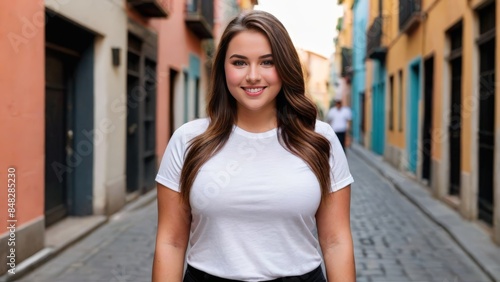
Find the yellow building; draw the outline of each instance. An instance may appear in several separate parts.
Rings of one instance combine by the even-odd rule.
[[[328,112],[330,98],[327,91],[328,85],[328,79],[329,63],[328,58],[311,51],[303,49],[297,49],[298,54],[303,68],[306,91],[306,95],[311,98],[316,105],[318,110],[318,114],[321,119],[327,110]]]
[[[370,12],[368,16],[366,78],[366,105],[364,114],[368,117],[366,126],[367,133],[381,130],[374,127],[383,121],[385,134],[383,156],[390,163],[430,188],[435,196],[461,213],[463,217],[479,223],[491,232],[493,240],[500,245],[500,105],[499,90],[495,82],[500,80],[500,61],[496,54],[500,48],[500,20],[500,5],[496,5],[495,1],[484,0],[370,0]],[[383,84],[384,105],[375,105],[378,83]],[[365,145],[375,147],[372,138],[378,134],[365,134]],[[382,108],[383,116],[373,113],[378,107]],[[376,81],[384,73],[383,82]]]

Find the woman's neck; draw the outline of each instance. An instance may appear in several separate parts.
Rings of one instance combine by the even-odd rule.
[[[265,113],[259,112],[254,112],[242,110],[238,110],[236,122],[237,126],[246,131],[255,133],[264,132],[268,131],[277,127],[277,114],[275,108],[274,110]]]

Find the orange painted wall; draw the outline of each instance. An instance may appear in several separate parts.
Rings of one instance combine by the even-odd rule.
[[[170,126],[169,123],[170,108],[169,89],[169,70],[172,68],[180,72],[189,67],[189,54],[192,53],[198,55],[201,61],[201,66],[203,67],[205,59],[202,55],[201,40],[187,28],[185,21],[185,7],[186,3],[183,1],[172,1],[171,4],[168,18],[160,20],[152,20],[151,23],[159,32],[159,39],[157,73],[158,77],[157,94],[157,144],[156,148],[159,161],[160,161],[169,139]]]
[[[45,118],[44,63],[44,6],[37,1],[0,1],[0,34],[2,38],[0,42],[0,86],[2,90],[0,108],[0,220],[2,226],[6,225],[7,215],[7,171],[9,167],[16,167],[16,206],[17,228],[29,221],[44,214],[44,122]]]
[[[390,44],[386,62],[387,68],[387,76],[394,75],[394,84],[395,90],[394,101],[395,105],[394,112],[395,115],[394,130],[387,132],[387,140],[390,145],[402,149],[406,148],[406,131],[407,127],[406,112],[406,100],[408,93],[408,63],[422,55],[423,51],[423,30],[422,25],[420,25],[409,34],[400,32],[394,33],[391,32],[392,39],[389,40]],[[395,20],[390,22],[391,26],[386,28],[393,30],[398,30],[398,21]],[[402,85],[400,85],[399,76],[399,71],[403,70],[403,78]],[[402,98],[399,94],[399,87],[402,86]],[[401,123],[402,125],[402,131],[398,130]],[[399,120],[400,111],[402,111],[401,120]],[[390,17],[397,17],[397,14]],[[401,103],[402,108],[398,107]],[[400,97],[402,101],[400,103]]]
[[[406,43],[400,42],[393,45],[389,51],[387,57],[387,76],[394,75],[394,89],[395,87],[394,96],[394,130],[387,133],[387,142],[391,145],[401,149],[405,149],[405,116],[404,112],[405,104],[406,83],[405,83],[407,74],[406,65],[406,58],[399,54],[405,54]],[[399,74],[400,69],[403,71],[403,76],[402,81],[400,81]],[[406,37],[399,40],[399,41],[406,40]],[[399,129],[402,123],[402,132]],[[399,108],[400,104],[404,108]],[[402,89],[402,93],[400,93],[400,89]],[[402,119],[400,121],[400,115]]]

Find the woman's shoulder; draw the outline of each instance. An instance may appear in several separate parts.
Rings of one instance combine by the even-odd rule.
[[[207,130],[209,123],[209,119],[207,118],[199,118],[201,119],[196,119],[185,123],[175,130],[174,135],[182,136],[183,137],[187,139],[190,139],[201,134]]]
[[[315,128],[315,132],[316,132],[325,136],[330,136],[334,134],[333,130],[329,124],[325,122],[320,120],[316,120]]]

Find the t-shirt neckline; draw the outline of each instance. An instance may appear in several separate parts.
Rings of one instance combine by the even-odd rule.
[[[250,132],[243,129],[237,126],[238,125],[233,125],[233,132],[234,132],[245,137],[252,138],[265,138],[273,136],[276,136],[277,128],[274,128],[267,131],[261,132]]]

